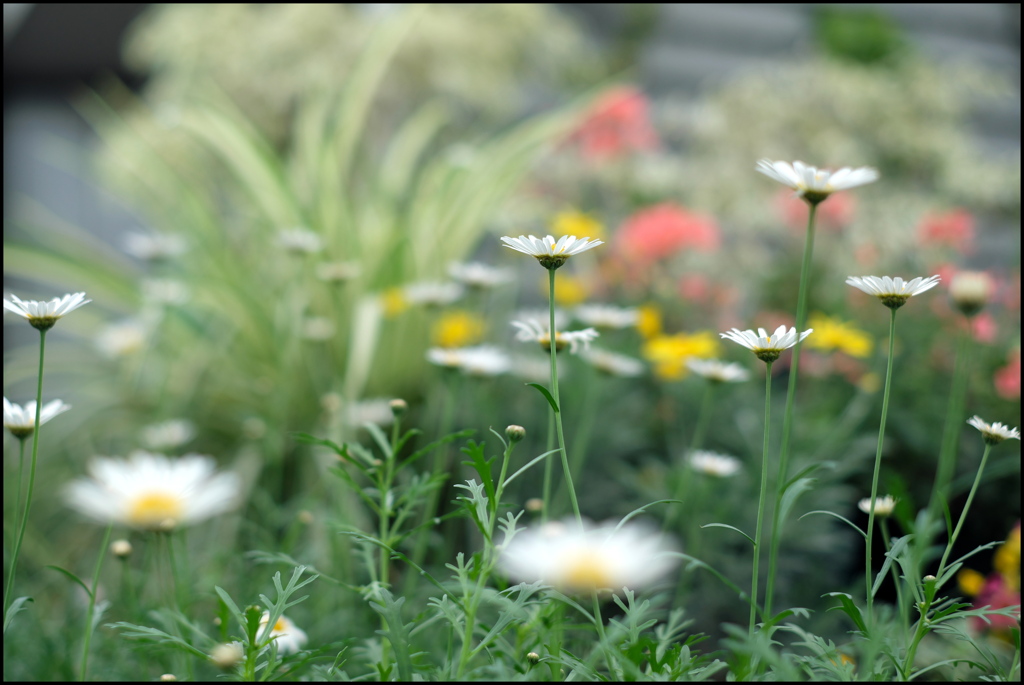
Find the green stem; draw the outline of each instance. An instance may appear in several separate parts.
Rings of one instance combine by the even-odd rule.
[[[555,269],[549,269],[549,337],[552,395],[556,404],[555,417],[556,429],[565,478],[574,514],[578,523],[582,526],[582,519],[574,487],[565,444],[561,415],[557,368],[557,352],[555,320]]]
[[[973,484],[957,524],[947,545],[939,565],[939,569],[936,575],[940,579],[946,568],[946,563],[951,552],[960,533],[968,512],[980,483],[992,445],[987,442],[985,448],[980,465]]]
[[[19,556],[25,533],[30,509],[34,485],[37,460],[42,400],[42,389],[46,330],[39,329],[40,335],[40,346],[35,418],[29,476],[24,507],[18,533],[12,553],[11,565],[5,590],[4,601],[4,611],[5,617],[10,602]]]
[[[882,411],[874,465],[870,498],[871,502],[866,540],[865,569],[866,597],[868,620],[872,620],[873,595],[872,590],[872,549],[876,500],[889,398],[890,394],[894,352],[895,323],[897,309],[890,308],[890,327],[887,366],[883,398]]]
[[[771,377],[772,362],[766,362],[765,417],[763,442],[761,483],[755,537],[752,576],[751,605],[749,623],[749,635],[753,636],[756,621],[759,571],[759,560],[762,547],[761,543],[762,537],[765,504],[767,492],[770,422]]]
[[[553,465],[554,461],[551,459],[545,459],[542,493],[541,523],[545,523],[549,520],[550,508],[550,503],[553,475]],[[555,414],[553,411],[549,416],[546,448],[546,452],[553,450],[556,438],[555,433]]]
[[[704,438],[711,413],[712,399],[714,392],[715,381],[708,381],[702,400],[694,433],[688,452],[682,455],[682,459],[677,468],[677,482],[673,498],[685,502],[693,472],[688,469],[688,458],[703,445]],[[665,530],[671,530],[686,504],[677,504],[669,509],[665,522]]]
[[[959,436],[962,428],[962,417],[967,385],[971,335],[969,326],[961,334],[956,357],[954,375],[948,406],[940,452],[939,463],[928,512],[936,511],[948,496],[948,490],[955,468],[955,458]]]
[[[622,681],[622,675],[616,668],[613,653],[608,645],[601,612],[599,599],[596,590],[592,592],[593,611],[595,626],[596,626],[601,650],[604,655],[611,676],[614,681]]]
[[[20,525],[20,520],[22,513],[22,494],[24,466],[25,438],[19,438],[19,458],[17,476],[17,489],[15,515],[16,516],[15,523],[16,528]]]
[[[909,621],[908,608],[904,603],[903,592],[899,574],[895,560],[890,566],[890,570],[894,583],[897,595],[897,605],[899,609],[901,617],[901,621],[904,631],[909,630]],[[888,517],[883,517],[880,522],[880,530],[882,534],[885,550],[891,550],[891,538],[888,527]]]
[[[799,335],[806,325],[808,293],[815,232],[814,231],[817,203],[809,203],[809,211],[798,291],[798,300],[795,324],[798,340],[793,349],[788,381],[787,397],[783,422],[779,464],[776,480],[777,491],[776,502],[780,500],[787,483],[793,410],[800,357],[802,346]],[[765,616],[771,616],[771,609],[774,593],[774,582],[776,574],[778,553],[782,535],[782,523],[779,509],[775,506],[772,517],[772,527],[769,554],[769,567],[765,601]]]
[[[89,651],[93,629],[93,620],[99,576],[105,556],[108,552],[108,546],[113,524],[109,524],[107,528],[100,549],[92,580],[89,602],[86,619],[84,641],[79,680],[85,683],[86,679]]]
[[[706,382],[706,386],[692,440],[689,449],[690,454],[702,448],[704,444],[704,440],[710,420],[713,395],[717,381],[710,381]]]

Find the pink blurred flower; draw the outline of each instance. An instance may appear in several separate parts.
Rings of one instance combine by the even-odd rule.
[[[985,584],[973,603],[973,608],[978,609],[988,606],[995,610],[1020,604],[1021,599],[1019,590],[1016,590],[1007,583],[1003,576],[997,573],[992,573],[986,580]],[[997,630],[1014,628],[1018,626],[1019,618],[1019,609],[1016,617],[999,615],[987,615],[986,617],[991,623],[980,617],[972,617],[971,621],[973,626],[976,630]]]
[[[998,327],[995,319],[989,312],[983,312],[974,316],[970,319],[971,331],[974,338],[979,342],[987,344],[993,343],[997,337]]]
[[[879,251],[876,246],[869,244],[863,244],[856,248],[854,254],[855,259],[858,265],[866,269],[874,266],[878,259],[879,255]]]
[[[854,217],[856,206],[856,201],[853,195],[845,192],[837,192],[829,196],[829,202],[823,202],[818,207],[816,215],[816,227],[834,230],[839,230],[849,223]],[[784,188],[776,195],[776,206],[784,222],[796,233],[802,234],[806,228],[808,213],[808,207],[806,202],[790,190]]]
[[[951,247],[963,253],[969,253],[974,251],[975,226],[973,216],[966,209],[956,209],[940,214],[927,214],[918,227],[917,234],[919,243],[923,246],[946,246]]]
[[[629,152],[650,150],[658,147],[658,137],[650,122],[649,115],[649,103],[647,97],[634,86],[622,86],[610,90],[597,100],[580,125],[569,137],[569,141],[578,144],[583,157],[593,160],[610,160]]]
[[[617,234],[615,239],[620,252],[628,261],[648,263],[668,258],[680,250],[690,248],[705,251],[712,251],[718,248],[720,243],[719,229],[712,218],[693,213],[678,205],[671,203],[663,203],[637,212],[628,218]]]
[[[711,292],[711,285],[705,277],[700,275],[686,275],[681,278],[678,285],[678,290],[680,295],[683,299],[698,302],[702,302],[707,301]]]
[[[997,370],[994,376],[994,384],[997,394],[1004,399],[1019,399],[1021,392],[1021,351],[1018,346],[1012,350],[1008,356],[1008,364]]]

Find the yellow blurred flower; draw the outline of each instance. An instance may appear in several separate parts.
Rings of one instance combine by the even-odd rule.
[[[396,287],[384,291],[381,295],[381,304],[386,317],[394,317],[408,308],[409,304],[404,295],[402,288]]]
[[[645,304],[638,308],[639,313],[636,327],[643,338],[648,340],[661,334],[662,330],[662,317],[660,309],[654,304]]]
[[[963,569],[957,575],[958,584],[961,592],[969,597],[973,597],[979,594],[983,589],[985,582],[985,577],[980,573],[972,569]]]
[[[830,317],[820,313],[814,313],[807,324],[816,332],[807,340],[808,347],[825,351],[838,350],[854,357],[867,358],[873,349],[873,340],[867,333],[839,319]]]
[[[444,314],[435,322],[432,332],[432,338],[435,346],[446,348],[464,347],[475,344],[481,341],[486,330],[486,325],[482,318],[464,310],[454,310]]]
[[[874,393],[881,389],[882,383],[879,375],[873,372],[869,372],[860,377],[856,385],[863,391],[867,393]]]
[[[605,240],[606,232],[602,223],[592,216],[574,209],[567,209],[558,213],[551,222],[551,232],[553,236],[558,237],[569,235]]]
[[[559,277],[555,291],[555,300],[558,305],[568,308],[577,306],[586,300],[589,294],[589,288],[582,279],[565,274]],[[542,290],[547,290],[548,286],[548,278],[546,274],[541,281]]]
[[[711,331],[703,331],[692,334],[680,333],[673,335],[659,335],[648,340],[643,346],[643,356],[653,364],[655,374],[663,380],[679,380],[688,373],[687,360],[695,357],[704,359],[715,358],[719,356],[720,345],[717,335]]]
[[[993,561],[994,569],[1003,576],[1009,586],[1016,590],[1020,588],[1020,529],[1019,524],[1011,533],[1004,544],[997,548]]]

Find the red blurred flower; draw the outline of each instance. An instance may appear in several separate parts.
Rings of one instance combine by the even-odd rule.
[[[974,244],[975,232],[974,219],[968,211],[963,209],[956,209],[942,214],[927,214],[922,221],[918,228],[917,235],[919,243],[924,246],[946,246],[951,247],[963,253],[970,253],[974,251]]]
[[[693,213],[673,203],[664,203],[637,212],[627,219],[617,233],[615,240],[619,252],[630,262],[649,263],[670,257],[680,250],[690,248],[711,252],[719,247],[720,239],[718,226],[711,218]]]
[[[855,213],[856,201],[853,195],[843,192],[838,192],[830,195],[829,200],[818,205],[816,216],[816,227],[834,230],[840,230],[852,220]],[[783,189],[776,195],[776,206],[785,223],[795,232],[803,233],[806,228],[809,209],[806,202],[789,189]]]
[[[1018,346],[1009,353],[1007,365],[997,370],[994,376],[994,383],[997,394],[1004,399],[1019,399],[1021,392],[1021,351]]]
[[[1021,599],[1019,591],[1012,588],[1000,574],[991,574],[987,579],[983,588],[974,601],[973,608],[978,609],[988,606],[995,610],[1020,604]],[[975,617],[971,619],[973,627],[977,630],[993,630],[1017,628],[1019,620],[1019,609],[1016,617],[999,615],[985,615],[990,623],[980,617]]]
[[[658,137],[650,122],[648,98],[633,86],[622,86],[610,90],[597,100],[580,125],[570,136],[569,140],[579,145],[582,155],[591,160],[609,160],[629,152],[649,150],[658,147]]]
[[[972,317],[970,320],[971,329],[973,337],[979,342],[987,344],[994,342],[997,336],[998,330],[997,324],[995,319],[989,312],[983,312]]]

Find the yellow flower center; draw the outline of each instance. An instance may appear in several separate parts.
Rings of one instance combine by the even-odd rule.
[[[605,559],[590,550],[579,554],[571,560],[564,573],[564,585],[569,589],[581,591],[590,591],[612,587],[613,581]]]
[[[274,632],[283,632],[287,630],[287,626],[283,618],[279,618],[276,622],[273,629]]]
[[[182,499],[178,495],[165,492],[150,492],[137,497],[128,510],[128,521],[134,525],[141,527],[158,529],[172,527],[180,522],[184,509]]]
[[[441,347],[450,348],[464,347],[480,341],[486,329],[484,321],[479,317],[467,312],[459,310],[445,314],[435,323],[433,331],[434,343]]]

